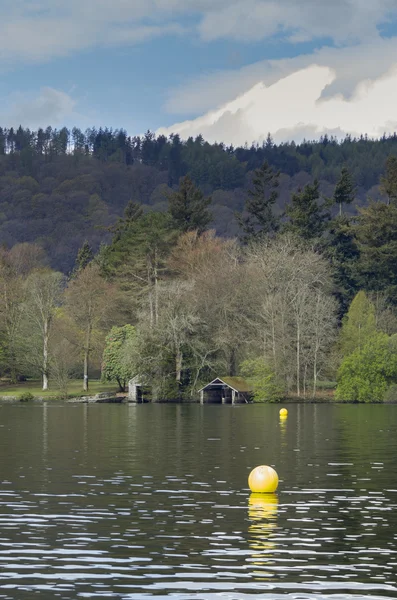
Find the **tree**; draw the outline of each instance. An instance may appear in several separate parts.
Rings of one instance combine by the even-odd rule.
[[[342,216],[342,204],[350,204],[354,201],[355,197],[355,187],[351,175],[349,171],[346,167],[342,167],[340,178],[338,181],[335,188],[333,196],[333,202],[339,206],[339,216]]]
[[[41,343],[41,357],[42,389],[47,391],[48,387],[49,371],[50,366],[49,345],[50,335],[53,318],[60,303],[64,277],[61,273],[55,272],[49,269],[34,270],[27,279],[27,287],[25,315],[28,319],[30,324],[37,329]]]
[[[182,232],[197,230],[200,233],[206,230],[212,219],[211,212],[207,209],[211,203],[211,197],[206,198],[200,189],[196,186],[188,175],[180,179],[179,184],[179,189],[168,195],[169,211],[175,228]]]
[[[177,234],[171,226],[169,214],[150,212],[131,220],[128,225],[123,226],[115,235],[111,244],[102,248],[98,261],[101,266],[101,270],[105,275],[119,284],[131,306],[131,310],[136,313],[143,308],[148,307],[152,326],[156,324],[158,317],[159,291],[159,282],[165,277],[167,270],[167,259]]]
[[[385,176],[382,176],[381,179],[380,189],[387,197],[387,205],[396,204],[397,198],[397,156],[389,156],[386,163],[386,172]]]
[[[332,219],[329,226],[325,249],[325,254],[328,258],[333,269],[334,290],[334,294],[340,305],[340,314],[342,315],[346,313],[351,302],[359,287],[359,282],[358,265],[360,254],[355,234],[355,230],[350,220],[345,214]]]
[[[25,243],[16,245],[10,250],[0,249],[0,329],[3,339],[3,349],[6,359],[6,368],[13,382],[15,383],[24,363],[25,337],[22,333],[21,328],[26,307],[25,303],[27,292],[26,278],[33,269],[41,266],[45,260],[45,254],[38,245]]]
[[[321,237],[325,229],[327,221],[329,218],[329,213],[324,207],[319,205],[320,192],[319,191],[319,183],[316,179],[313,184],[307,184],[302,191],[292,195],[291,202],[286,208],[286,215],[290,218],[283,229],[305,240],[312,240]]]
[[[360,257],[357,263],[357,272],[361,286],[366,290],[385,291],[390,298],[395,298],[397,290],[397,205],[393,203],[388,205],[381,202],[370,202],[367,207],[360,209],[357,224],[354,229]]]
[[[246,267],[249,283],[245,285],[244,309],[246,342],[263,360],[275,375],[276,381],[282,382],[287,390],[295,388],[297,395],[306,394],[309,382],[313,384],[314,393],[318,376],[326,362],[328,353],[333,343],[333,332],[335,325],[335,302],[331,297],[331,279],[328,265],[325,259],[302,242],[289,234],[267,242],[263,241],[251,246],[247,254]]]
[[[378,332],[366,343],[347,356],[343,361],[339,369],[337,379],[338,383],[335,395],[336,399],[342,401],[365,402],[382,402],[388,389],[392,384],[397,382],[397,351],[395,336],[391,338],[385,334]]]
[[[76,273],[84,269],[94,258],[94,254],[91,247],[86,240],[79,250],[77,254],[75,267],[74,271]]]
[[[86,268],[79,272],[75,279],[71,280],[65,292],[65,310],[71,325],[69,339],[81,350],[83,357],[83,389],[87,392],[89,381],[89,361],[94,347],[100,345],[99,341],[104,328],[108,329],[111,322],[117,315],[116,292],[112,284],[104,280],[100,273],[100,266],[90,262]]]
[[[125,358],[126,346],[136,335],[134,327],[128,324],[121,327],[113,327],[106,338],[102,361],[102,377],[108,381],[117,381],[120,391],[124,392],[129,379],[135,374],[126,363]]]
[[[276,380],[275,375],[261,357],[245,360],[241,365],[240,370],[242,374],[252,386],[253,392],[253,397],[255,402],[278,402],[283,397],[284,393],[283,387]]]
[[[248,198],[245,204],[245,211],[248,216],[237,215],[237,219],[244,234],[244,239],[247,241],[256,237],[275,233],[279,227],[279,217],[276,216],[274,211],[276,202],[278,198],[278,190],[280,172],[275,172],[266,160],[259,169],[255,170],[252,182],[253,188],[248,191]]]
[[[375,309],[373,303],[368,299],[365,292],[361,289],[357,294],[353,300],[347,313],[343,320],[342,326],[339,337],[339,349],[342,357],[346,357],[352,354],[354,351],[362,349],[365,344],[376,334],[376,330]]]

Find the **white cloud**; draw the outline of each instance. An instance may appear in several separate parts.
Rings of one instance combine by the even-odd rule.
[[[20,125],[34,129],[40,127],[46,127],[50,124],[55,125],[59,124],[64,125],[66,120],[74,120],[80,116],[75,113],[76,102],[71,96],[62,91],[47,87],[43,87],[37,95],[30,93],[26,94],[18,93],[14,94],[6,100],[6,106],[0,112],[1,121],[3,125],[17,127]]]
[[[41,61],[98,45],[117,44],[135,44],[154,36],[176,34],[186,31],[207,41],[225,38],[249,42],[275,36],[280,34],[291,41],[300,41],[326,37],[342,43],[376,38],[379,25],[397,14],[397,0],[284,0],[40,0],[2,0],[0,7],[0,62],[11,63],[16,60]],[[185,17],[189,17],[189,26],[186,25]]]
[[[223,141],[227,143],[240,144],[263,140],[269,131],[277,142],[293,139],[299,141],[306,137],[317,138],[324,133],[336,134],[340,136],[349,133],[356,135],[363,133],[376,137],[394,130],[396,121],[397,83],[397,64],[390,68],[388,72],[372,80],[367,79],[358,82],[349,97],[344,97],[341,93],[328,97],[323,97],[324,91],[336,82],[336,71],[328,66],[312,64],[280,78],[267,86],[262,82],[257,83],[249,90],[216,110],[210,111],[203,116],[159,131],[159,133],[178,133],[184,138],[201,134],[209,141]]]
[[[218,71],[197,77],[181,86],[169,91],[166,106],[167,111],[172,114],[194,114],[201,113],[220,106],[232,100],[252,87],[260,81],[267,86],[273,85],[281,78],[307,67],[312,64],[328,67],[335,71],[336,76],[330,84],[326,86],[322,92],[322,97],[328,97],[340,93],[347,98],[353,93],[357,85],[364,79],[376,79],[389,70],[396,60],[397,52],[397,38],[385,39],[376,38],[376,40],[346,48],[330,48],[326,47],[311,54],[303,54],[291,59],[266,60],[235,70]]]

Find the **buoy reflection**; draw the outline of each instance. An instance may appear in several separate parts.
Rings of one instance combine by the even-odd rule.
[[[248,529],[249,537],[248,541],[250,549],[252,550],[251,561],[255,568],[253,575],[257,580],[267,580],[272,577],[272,573],[267,571],[267,567],[272,563],[273,554],[272,552],[276,546],[271,537],[277,527],[278,499],[277,494],[273,493],[251,493],[248,503],[248,516],[251,522]]]

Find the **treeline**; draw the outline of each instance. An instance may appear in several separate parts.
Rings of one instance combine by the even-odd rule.
[[[168,137],[148,131],[144,136],[129,136],[124,129],[114,130],[107,128],[90,128],[84,131],[75,127],[70,130],[65,127],[58,130],[51,127],[34,131],[21,127],[17,129],[0,127],[0,155],[21,155],[23,165],[28,169],[35,157],[44,157],[49,161],[66,154],[90,156],[104,162],[118,162],[127,165],[138,163],[167,171],[169,187],[177,184],[180,177],[189,173],[198,186],[208,185],[213,189],[234,189],[243,185],[245,174],[256,169],[266,160],[276,169],[291,177],[300,172],[306,172],[314,178],[336,183],[341,166],[347,165],[357,186],[368,189],[377,184],[387,157],[397,149],[397,134],[385,135],[379,139],[372,139],[363,134],[359,139],[348,135],[342,140],[326,135],[321,137],[319,141],[287,142],[276,145],[269,134],[265,142],[237,148],[220,143],[208,144],[201,135],[182,141],[178,134],[173,134]]]
[[[241,234],[236,213],[241,213],[256,170],[266,161],[280,174],[278,181],[278,195],[275,207],[277,214],[282,215],[292,195],[317,178],[321,194],[331,197],[343,166],[348,169],[355,187],[355,199],[349,210],[356,213],[356,206],[366,205],[368,196],[374,199],[384,199],[379,184],[388,156],[397,153],[397,139],[395,135],[376,140],[346,138],[340,142],[326,136],[319,142],[274,144],[270,136],[263,145],[235,148],[221,144],[210,144],[201,137],[182,141],[178,135],[166,137],[148,132],[143,136],[128,136],[125,131],[92,128],[87,131],[49,128],[32,131],[20,127],[16,129],[0,128],[0,242],[9,247],[21,242],[38,243],[47,253],[53,268],[67,274],[71,271],[76,253],[86,239],[97,252],[101,242],[111,242],[106,229],[121,217],[129,201],[141,204],[146,211],[166,212],[168,205],[167,196],[178,188],[180,178],[189,175],[193,181],[211,201],[212,227],[221,236],[232,238]]]
[[[397,372],[393,370],[397,269],[397,158],[390,156],[379,186],[386,201],[371,202],[355,216],[347,211],[356,198],[356,187],[350,171],[343,167],[329,197],[322,194],[317,180],[292,193],[282,213],[278,204],[281,174],[266,162],[254,171],[242,210],[235,215],[240,228],[239,239],[225,239],[211,229],[211,199],[187,176],[181,178],[177,187],[168,192],[165,211],[144,210],[139,203],[129,201],[122,217],[108,230],[109,241],[94,251],[87,241],[81,246],[73,269],[67,277],[50,269],[39,245],[22,244],[3,250],[0,259],[0,330],[2,375],[15,380],[22,376],[42,375],[44,388],[52,380],[66,394],[70,375],[82,376],[85,389],[89,385],[90,366],[100,367],[104,378],[118,382],[121,390],[133,376],[149,388],[154,399],[192,399],[200,385],[219,375],[243,375],[254,384],[256,401],[275,401],[287,395],[316,396],[319,380],[338,378],[337,396],[342,400],[383,400],[397,380]],[[379,355],[371,370],[363,367],[375,353]]]

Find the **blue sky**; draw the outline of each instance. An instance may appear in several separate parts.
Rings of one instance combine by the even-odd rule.
[[[318,136],[325,132],[380,135],[397,127],[397,114],[393,114],[397,98],[397,0],[207,0],[0,0],[0,89],[3,101],[0,111],[2,125],[47,126],[94,126],[124,127],[132,135],[148,130],[177,131],[184,137],[202,132],[208,139],[237,143],[260,141],[270,131],[277,140]]]

